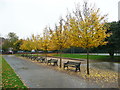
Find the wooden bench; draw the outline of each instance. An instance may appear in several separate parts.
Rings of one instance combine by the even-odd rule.
[[[22,54],[20,55],[23,57],[26,55]]]
[[[27,58],[32,59],[34,57],[32,55],[28,55]]]
[[[32,60],[34,60],[38,58],[38,56],[29,55],[25,54],[27,55],[22,54],[24,55],[20,55],[27,58],[28,58]]]
[[[31,58],[33,56],[29,55],[25,55],[26,58]]]
[[[32,55],[31,60],[35,60],[39,57],[37,56],[33,56]]]
[[[29,55],[25,54],[20,55],[23,57],[27,57]]]
[[[68,70],[68,67],[72,67],[76,68],[75,71],[76,73],[78,69],[80,72],[80,68],[81,62],[79,62],[67,61],[67,63],[64,63],[64,69],[67,67]]]
[[[43,57],[39,57],[35,60],[42,62],[45,62],[45,58]]]
[[[47,61],[47,64],[51,63],[50,64],[50,66],[52,62],[54,67],[55,65],[58,66],[57,62],[59,61],[56,59],[51,59]]]

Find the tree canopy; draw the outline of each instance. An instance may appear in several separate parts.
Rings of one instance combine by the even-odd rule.
[[[2,48],[4,51],[8,51],[11,47],[14,52],[16,50],[14,46],[14,43],[19,39],[17,35],[15,34],[17,33],[11,32],[9,34],[8,32],[7,38],[5,40],[3,46],[2,44]]]

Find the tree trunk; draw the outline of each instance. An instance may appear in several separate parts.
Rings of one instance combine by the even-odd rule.
[[[36,50],[37,56],[38,58],[38,50]]]
[[[109,54],[113,59],[114,56],[114,52],[109,52]]]
[[[115,58],[114,57],[114,49],[109,49],[108,53],[109,53],[111,59]]]
[[[62,66],[62,50],[60,50],[60,69]]]
[[[87,48],[87,73],[89,76],[89,50]]]
[[[46,63],[47,61],[47,50],[45,50],[45,58],[46,56],[45,61]]]

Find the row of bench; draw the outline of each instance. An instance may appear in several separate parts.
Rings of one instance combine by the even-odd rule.
[[[58,60],[56,59],[52,59],[46,60],[45,57],[36,56],[24,54],[23,54],[20,56],[25,57],[32,60],[36,60],[38,62],[43,62],[54,66],[58,66]],[[79,62],[67,61],[67,62],[63,64],[63,68],[65,69],[66,67],[68,70],[68,67],[74,67],[76,72],[81,70],[80,69],[81,62]]]
[[[43,62],[54,66],[57,65],[58,66],[57,62],[58,64],[58,60],[56,59],[45,60],[45,57],[40,56],[42,57],[38,56],[28,55],[27,54],[25,55],[23,54],[20,56],[25,57],[34,61],[37,60],[35,61],[40,62],[44,63]]]

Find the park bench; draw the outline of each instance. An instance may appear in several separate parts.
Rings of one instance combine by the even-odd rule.
[[[75,71],[76,73],[78,69],[80,72],[80,68],[81,62],[79,62],[67,61],[67,63],[64,63],[64,69],[67,67],[68,70],[68,67],[72,67],[76,68]]]
[[[27,55],[26,58],[32,59],[34,57],[31,55]]]
[[[22,56],[27,58],[31,55],[24,54]]]
[[[24,54],[21,54],[22,57],[24,57]]]
[[[28,58],[32,60],[34,60],[38,58],[38,56],[26,55],[28,54],[24,55],[24,54],[20,56],[22,56]]]
[[[53,62],[53,66],[56,66],[54,65],[58,66],[57,62],[59,61],[56,59],[51,59],[47,61],[48,62],[46,63],[51,65]]]
[[[27,58],[31,58],[33,56],[29,55],[24,56]]]
[[[25,54],[20,55],[23,57],[27,57],[27,55]]]
[[[45,62],[45,58],[43,57],[39,57],[35,60],[42,62]]]
[[[35,60],[39,57],[37,56],[33,56],[32,55],[31,60]]]
[[[36,59],[35,58],[35,56],[29,55],[28,58],[32,60]]]

